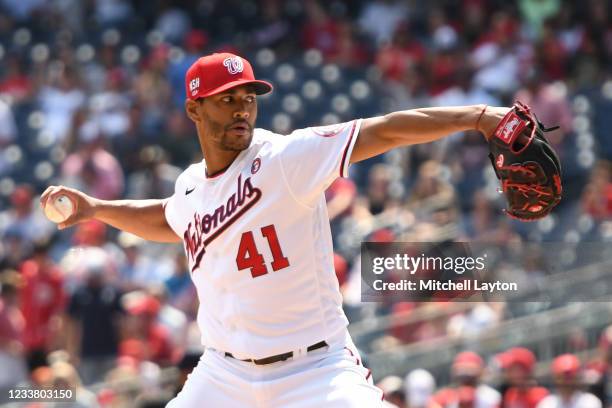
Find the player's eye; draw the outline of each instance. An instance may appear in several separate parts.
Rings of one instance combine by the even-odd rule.
[[[232,96],[228,96],[230,95],[226,96],[225,96],[221,98],[221,101],[225,103],[231,103],[233,100]]]
[[[255,97],[253,96],[248,96],[244,99],[249,103],[254,103],[255,101]]]

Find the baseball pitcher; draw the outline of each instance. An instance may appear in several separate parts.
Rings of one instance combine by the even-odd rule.
[[[492,140],[499,124],[512,109],[505,107],[473,106],[408,110],[329,126],[298,129],[286,137],[255,127],[258,112],[257,97],[272,91],[272,84],[255,79],[250,63],[242,57],[227,53],[219,53],[200,58],[188,70],[185,80],[187,94],[186,113],[196,126],[204,160],[189,167],[178,177],[173,196],[164,199],[103,201],[64,186],[51,186],[41,196],[41,205],[61,195],[68,195],[76,210],[58,228],[63,229],[83,221],[96,219],[149,240],[164,242],[182,242],[200,302],[197,320],[206,351],[179,394],[167,406],[175,407],[376,407],[382,405],[382,392],[373,385],[371,373],[364,365],[347,331],[348,322],[341,307],[342,301],[333,267],[333,250],[324,191],[338,177],[346,177],[350,164],[375,156],[397,147],[433,141],[455,132],[476,129]],[[529,126],[506,127],[498,131],[505,141],[518,139],[514,133],[537,126],[531,122]]]

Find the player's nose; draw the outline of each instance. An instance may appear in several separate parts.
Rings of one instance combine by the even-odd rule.
[[[246,109],[242,109],[242,108],[236,111],[235,111],[233,115],[234,119],[248,119],[250,115],[248,111]]]

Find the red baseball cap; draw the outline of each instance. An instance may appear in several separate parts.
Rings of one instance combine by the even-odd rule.
[[[196,100],[196,99],[217,94],[240,85],[251,84],[255,86],[255,93],[259,95],[271,92],[273,88],[271,84],[265,81],[255,79],[251,64],[245,59],[234,54],[228,53],[217,53],[199,58],[188,70],[185,77],[186,94],[188,99]]]
[[[575,355],[569,354],[564,354],[554,359],[552,364],[551,369],[554,375],[575,375],[579,372],[581,365],[580,361]]]
[[[453,371],[455,375],[468,374],[476,374],[483,370],[484,366],[484,363],[481,357],[477,354],[473,352],[469,351],[465,351],[458,354],[455,358],[452,367]]]
[[[513,365],[518,365],[524,368],[526,371],[531,372],[536,364],[536,359],[534,354],[530,350],[523,347],[514,347],[502,353],[497,355],[496,358],[502,369],[506,369]]]

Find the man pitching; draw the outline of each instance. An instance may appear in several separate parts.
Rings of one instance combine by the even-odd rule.
[[[65,228],[89,219],[96,219],[149,240],[165,242],[183,242],[191,273],[200,301],[198,321],[206,351],[179,394],[169,403],[168,407],[281,407],[285,408],[328,407],[374,407],[382,405],[382,392],[373,385],[370,371],[364,367],[347,331],[348,322],[341,308],[342,301],[332,262],[333,251],[324,191],[339,176],[346,177],[349,164],[361,161],[400,146],[432,141],[455,132],[476,128],[489,136],[509,109],[479,106],[416,109],[329,126],[300,129],[285,137],[256,127],[257,96],[272,91],[270,83],[256,80],[249,61],[232,54],[221,53],[202,57],[191,66],[186,75],[186,113],[196,126],[204,160],[189,167],[177,179],[174,195],[166,199],[103,201],[63,186],[51,186],[41,196],[41,205],[63,194],[72,200],[76,210],[59,228]]]

